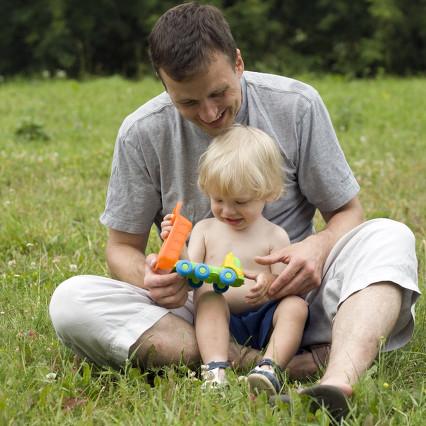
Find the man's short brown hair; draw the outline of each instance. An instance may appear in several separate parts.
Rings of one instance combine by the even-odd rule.
[[[219,9],[210,5],[201,5],[195,2],[181,4],[170,9],[161,16],[153,28],[149,37],[149,52],[152,64],[157,74],[161,68],[175,81],[181,81],[205,69],[209,64],[214,53],[218,51],[226,55],[229,59],[231,64],[235,64],[236,58],[236,45],[228,23]]]

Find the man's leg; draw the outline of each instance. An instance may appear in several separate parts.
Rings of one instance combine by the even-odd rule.
[[[375,360],[382,340],[390,335],[400,314],[402,299],[402,291],[400,287],[392,283],[383,282],[372,285],[352,295],[341,305],[335,317],[332,332],[332,344],[329,362],[324,375],[320,382],[322,384],[337,386],[348,396],[352,394],[352,387]]]
[[[164,316],[149,329],[141,335],[133,345],[129,348],[129,357],[133,358],[138,363],[145,368],[158,367],[182,362],[189,365],[193,365],[200,362],[200,355],[195,336],[195,330],[192,324],[173,314],[169,313]]]
[[[349,410],[347,399],[352,393],[352,387],[366,370],[372,365],[380,347],[381,341],[389,336],[398,320],[402,304],[402,290],[398,285],[387,282],[382,282],[370,285],[366,288],[355,293],[342,303],[334,319],[332,330],[332,342],[329,362],[324,375],[319,384],[303,389],[298,393],[312,397],[310,408],[313,411],[324,406],[333,417],[338,420],[345,416]],[[290,395],[271,396],[270,403],[274,406],[278,400],[290,404],[293,399]]]
[[[148,330],[140,336],[134,344],[130,347],[129,356],[133,357],[137,363],[145,368],[158,367],[182,362],[188,365],[198,365],[201,361],[201,359],[195,335],[195,330],[192,324],[173,314],[169,313],[163,317]],[[253,349],[241,346],[233,342],[230,342],[229,351],[229,359],[235,367],[248,366],[252,366],[260,357],[260,352]]]

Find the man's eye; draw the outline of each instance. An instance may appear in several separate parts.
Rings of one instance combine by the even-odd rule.
[[[226,90],[223,91],[215,93],[214,92],[211,96],[215,98],[224,96],[226,91]]]

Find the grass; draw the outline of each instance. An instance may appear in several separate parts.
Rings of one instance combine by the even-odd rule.
[[[106,232],[97,220],[103,209],[115,136],[122,119],[143,102],[162,90],[156,81],[129,82],[117,77],[80,82],[65,80],[33,81],[12,81],[0,85],[0,381],[0,424],[97,424],[231,424],[235,425],[274,424],[331,424],[325,413],[307,414],[305,402],[297,400],[292,410],[271,411],[263,397],[252,401],[235,376],[231,377],[232,386],[225,400],[220,394],[204,394],[184,366],[163,369],[153,373],[143,373],[127,365],[123,372],[99,370],[84,362],[75,364],[71,353],[58,342],[49,320],[47,308],[53,290],[62,281],[75,274],[107,274],[104,259]],[[312,79],[308,79],[320,92],[328,107],[346,155],[362,187],[360,195],[368,218],[387,217],[405,222],[416,234],[420,284],[423,289],[426,275],[426,120],[426,83],[425,79],[353,81],[329,77]],[[422,297],[417,305],[417,324],[412,342],[401,350],[381,356],[356,387],[350,415],[345,425],[422,425],[426,414],[426,348],[425,303]],[[149,247],[150,251],[158,251],[158,242],[153,233]]]

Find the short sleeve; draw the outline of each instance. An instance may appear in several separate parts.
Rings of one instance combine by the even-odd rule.
[[[156,216],[161,208],[161,200],[159,192],[156,188],[146,166],[146,160],[141,149],[130,133],[124,136],[118,135],[114,151],[111,174],[107,194],[105,210],[100,218],[101,223],[116,230],[137,234],[148,234]]]
[[[327,110],[320,96],[315,91],[315,96],[311,100],[297,127],[299,135],[299,149],[298,176],[300,189],[309,202],[324,212],[336,210],[351,200],[358,192],[360,188],[346,160],[338,141]]]

